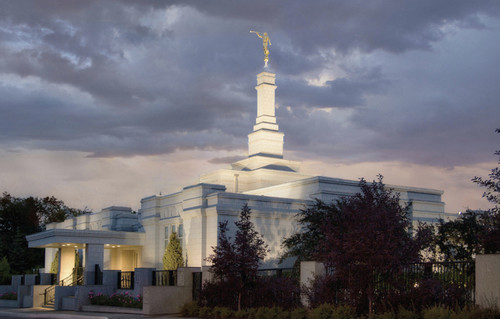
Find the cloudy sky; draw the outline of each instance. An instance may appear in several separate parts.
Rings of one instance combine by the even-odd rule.
[[[271,39],[270,67],[277,75],[277,115],[280,128],[285,134],[285,158],[303,161],[303,172],[357,180],[360,176],[372,181],[379,172],[386,183],[442,189],[447,212],[490,207],[481,197],[482,191],[469,180],[476,175],[485,176],[498,164],[493,151],[500,149],[500,135],[494,132],[500,125],[500,1],[458,0],[397,2],[388,0],[310,1],[100,1],[0,0],[0,191],[17,196],[56,196],[70,206],[98,210],[109,205],[125,205],[137,209],[141,198],[157,193],[168,193],[197,182],[198,176],[246,156],[248,135],[255,121],[256,109],[255,77],[263,68],[262,41],[249,30],[267,31]]]

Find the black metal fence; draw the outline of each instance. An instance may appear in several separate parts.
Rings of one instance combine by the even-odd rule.
[[[119,271],[117,281],[118,279],[118,289],[134,289],[134,272],[132,271]]]
[[[475,300],[475,261],[468,261],[466,262],[438,262],[416,263],[409,264],[403,267],[402,271],[383,275],[376,273],[373,277],[376,281],[374,285],[376,293],[384,295],[392,293],[405,294],[424,288],[426,286],[432,285],[433,290],[438,292],[439,296],[443,298],[460,298],[461,304],[474,304]],[[347,282],[337,281],[339,291],[348,288],[349,283],[357,279],[349,275]],[[329,267],[325,270],[328,275],[334,275],[335,269]]]
[[[153,281],[152,285],[155,286],[176,286],[177,284],[177,271],[175,270],[156,270],[154,271],[153,272]]]
[[[293,279],[299,281],[300,279],[300,269],[298,268],[274,268],[270,269],[259,269],[257,272],[257,276],[263,278],[273,278],[275,277],[282,278],[284,277]]]
[[[466,303],[473,304],[475,301],[475,261],[471,261],[467,262],[444,262],[422,263],[417,263],[411,264],[405,267],[403,276],[406,288],[416,287],[426,280],[432,280],[439,283],[443,294],[445,293],[449,287],[462,290]]]

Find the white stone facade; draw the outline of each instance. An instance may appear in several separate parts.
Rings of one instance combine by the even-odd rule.
[[[346,180],[327,177],[300,174],[300,163],[283,159],[284,134],[280,132],[275,115],[275,73],[263,72],[257,76],[257,116],[253,131],[248,136],[248,158],[237,162],[228,167],[201,176],[199,184],[184,187],[181,192],[165,195],[155,195],[141,199],[141,209],[134,215],[129,207],[109,207],[98,213],[76,217],[61,223],[49,225],[45,232],[28,236],[29,246],[46,248],[46,269],[49,269],[56,249],[64,253],[64,260],[72,260],[67,251],[77,249],[82,250],[86,271],[97,264],[104,270],[132,270],[137,267],[161,269],[163,254],[171,232],[176,231],[181,237],[186,267],[200,267],[208,265],[206,259],[212,252],[212,248],[217,244],[218,224],[228,219],[230,227],[237,220],[242,207],[246,202],[252,211],[252,219],[258,232],[263,235],[270,252],[263,267],[278,267],[282,239],[299,230],[294,216],[316,198],[327,202],[359,192],[358,181]],[[410,203],[413,221],[434,222],[444,217],[444,204],[441,199],[443,192],[438,190],[388,185],[401,194],[402,203]]]

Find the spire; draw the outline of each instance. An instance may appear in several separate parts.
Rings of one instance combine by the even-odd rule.
[[[254,125],[253,132],[248,135],[249,142],[249,157],[257,155],[278,158],[283,158],[283,146],[284,134],[279,132],[279,128],[276,122],[275,109],[275,91],[277,87],[275,84],[275,74],[270,72],[261,72],[257,77],[257,85],[255,88],[257,91],[257,111],[256,124]]]

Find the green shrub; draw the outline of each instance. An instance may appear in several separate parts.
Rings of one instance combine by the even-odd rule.
[[[229,319],[234,317],[234,311],[228,308],[224,307],[214,307],[212,310],[210,315],[209,318],[220,319]]]
[[[423,319],[451,319],[451,317],[453,313],[453,311],[446,307],[438,306],[434,306],[423,311],[422,314]]]
[[[208,307],[203,307],[199,308],[198,316],[201,318],[210,318],[211,314],[212,308]]]
[[[420,315],[417,312],[403,308],[404,307],[399,307],[398,309],[398,313],[397,318],[400,319],[420,319]]]
[[[309,318],[314,319],[350,319],[357,318],[356,311],[353,307],[340,305],[341,306],[336,306],[329,304],[323,304],[318,307],[311,310]]]
[[[249,308],[245,310],[247,317],[245,318],[250,319],[255,319],[256,317],[256,315],[258,308]]]
[[[308,313],[307,309],[303,308],[299,308],[292,310],[290,313],[290,319],[307,319],[308,317]]]
[[[279,307],[271,307],[273,308],[265,307],[259,307],[254,315],[254,319],[289,319],[291,314],[287,311],[286,311]]]
[[[248,310],[244,309],[237,311],[234,313],[234,317],[237,319],[247,319],[248,317]]]
[[[356,318],[356,312],[354,308],[349,306],[345,306],[341,305],[334,308],[331,319],[349,319]]]
[[[96,305],[113,306],[120,307],[137,308],[141,309],[143,305],[143,301],[142,296],[138,295],[135,297],[131,295],[127,292],[119,294],[115,293],[109,296],[101,293],[96,294],[92,291],[90,291],[88,296],[92,305]]]
[[[309,318],[312,319],[328,319],[332,318],[332,315],[334,307],[333,305],[325,303],[311,310]]]
[[[397,318],[395,313],[392,311],[388,311],[390,312],[385,312],[380,314],[376,314],[372,317],[375,319],[395,319]]]
[[[196,302],[191,302],[184,304],[181,309],[181,315],[185,317],[198,317],[199,315],[199,310],[200,308]]]
[[[450,319],[495,319],[500,318],[500,311],[493,309],[483,309],[476,307],[470,307],[472,308],[463,309],[459,312],[453,313]]]

